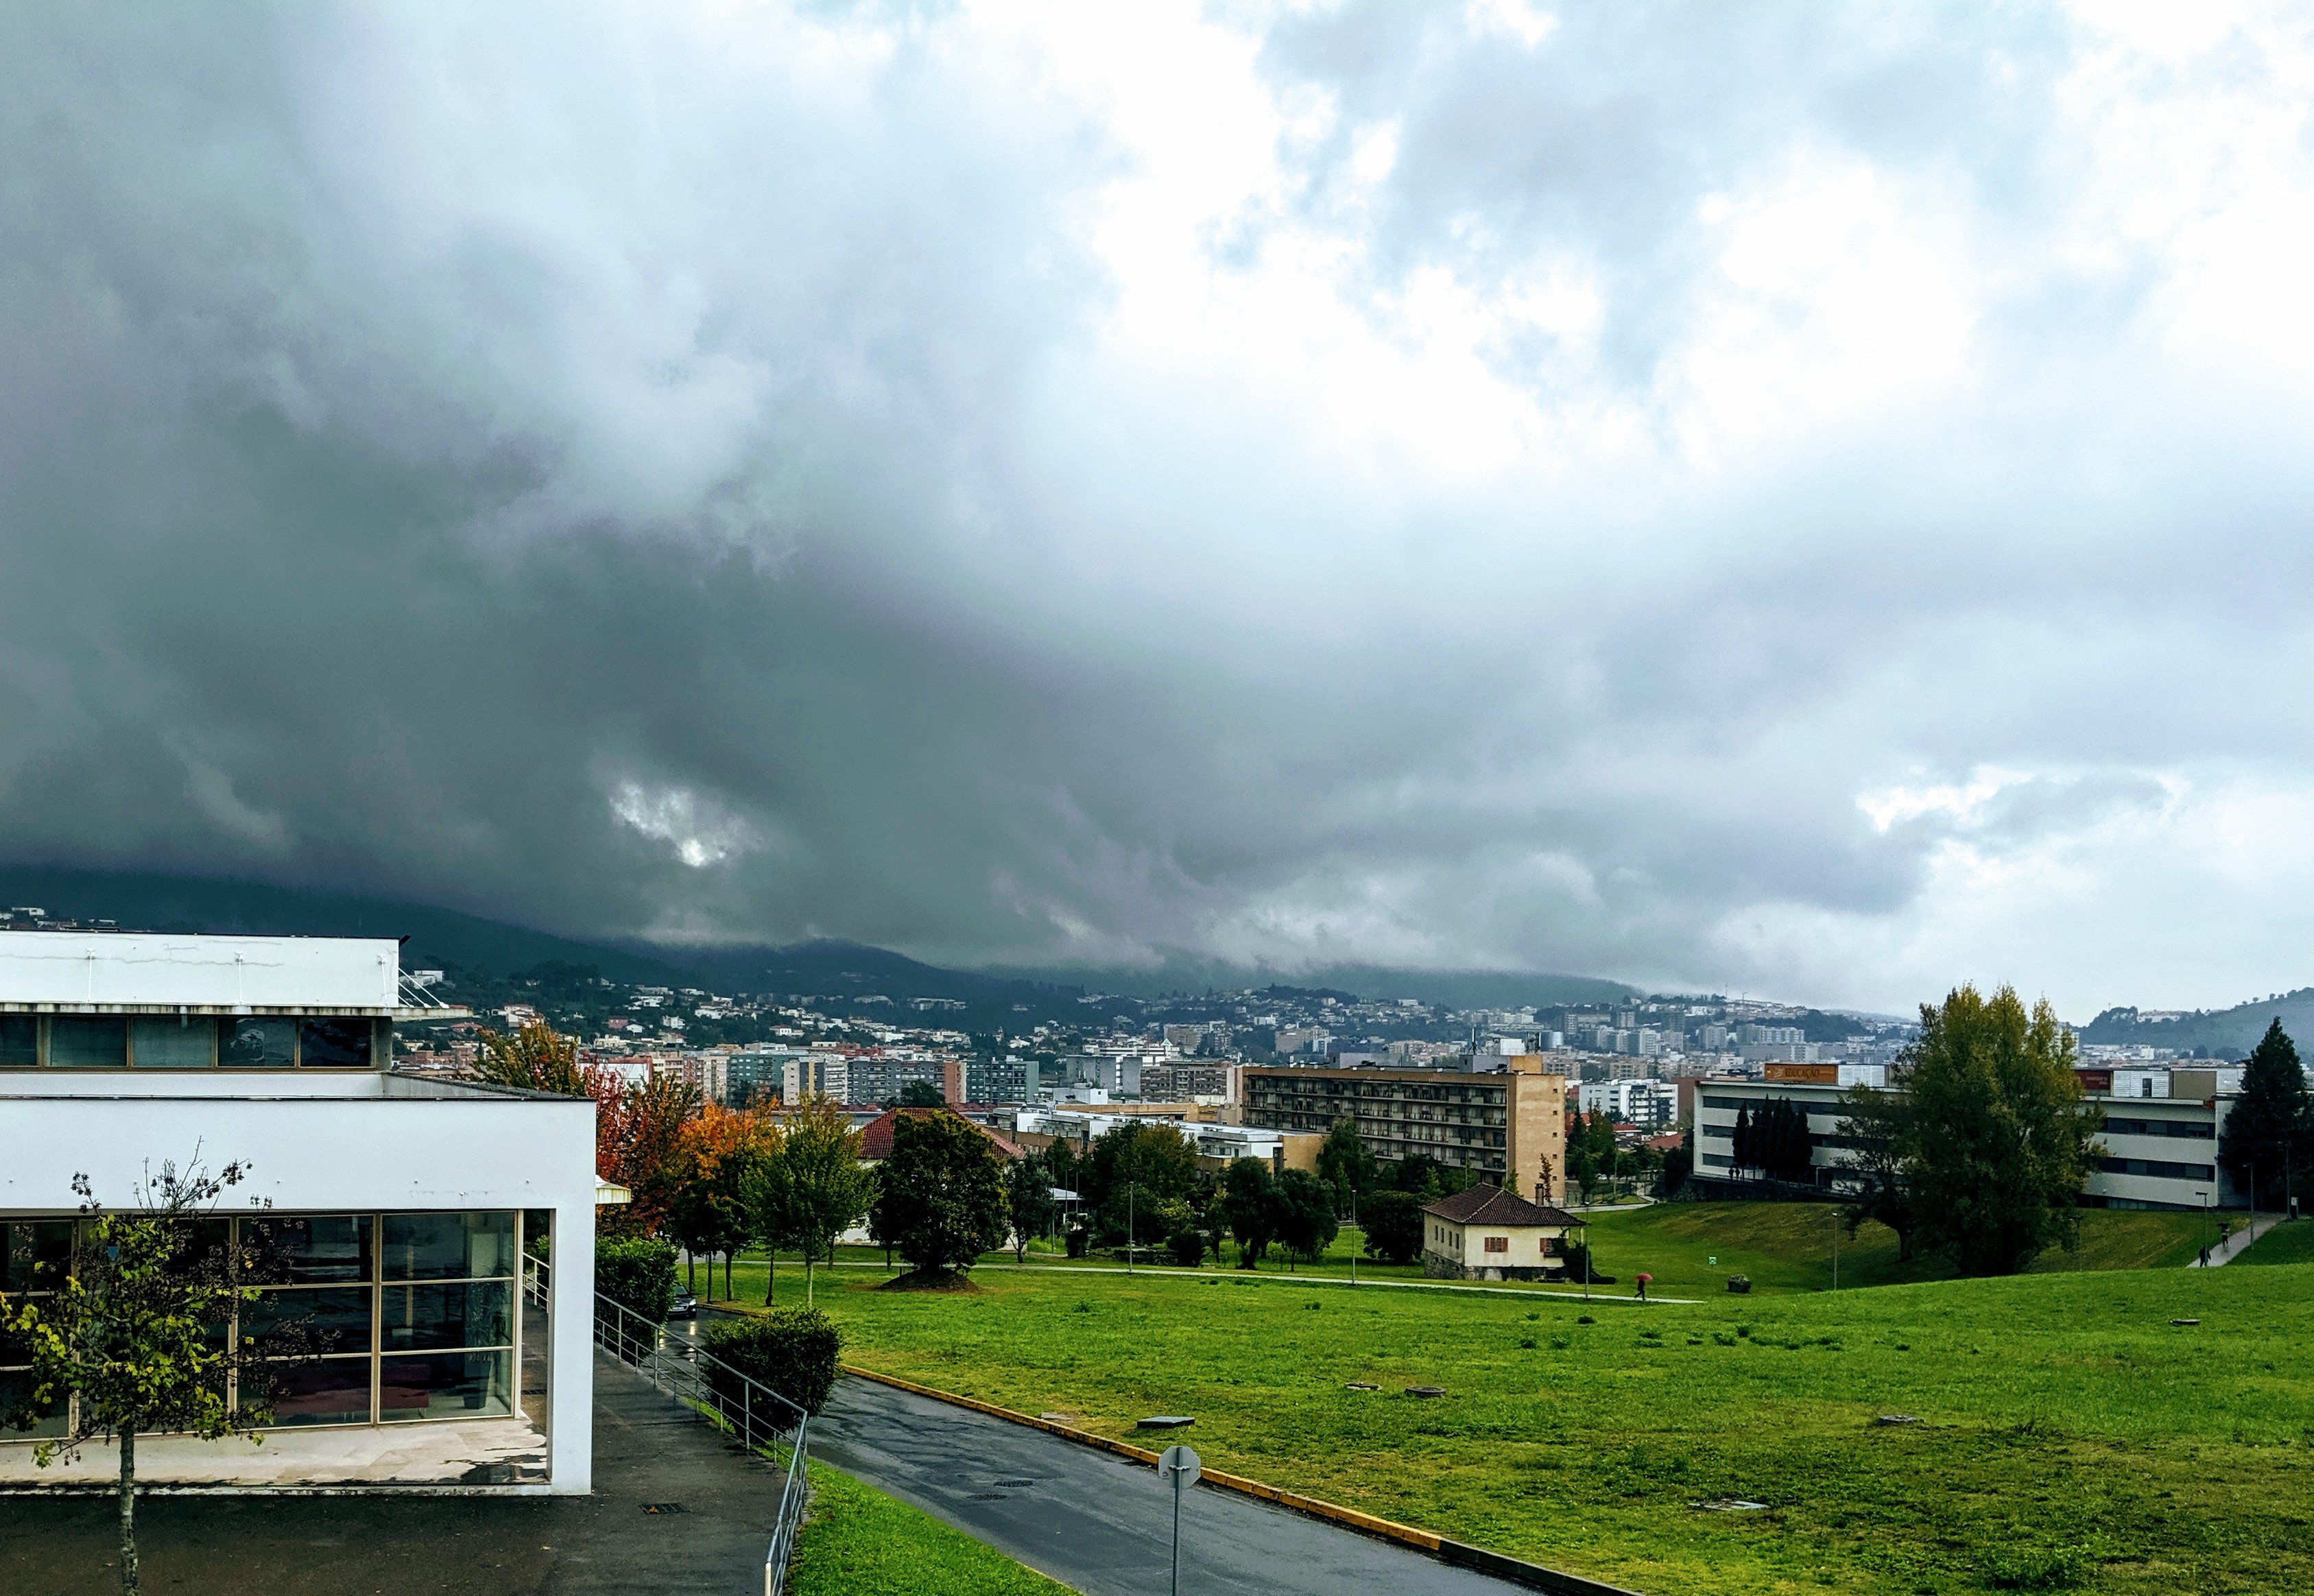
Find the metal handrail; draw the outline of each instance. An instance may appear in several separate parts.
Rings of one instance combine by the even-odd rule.
[[[784,1448],[786,1469],[764,1564],[764,1596],[780,1596],[808,1501],[808,1411],[764,1384],[694,1345],[668,1342],[664,1326],[655,1325],[598,1291],[595,1293],[594,1341],[598,1348],[642,1376],[659,1390],[734,1434],[747,1448],[778,1462]],[[549,1265],[538,1259],[527,1259],[526,1287],[536,1296],[544,1292]]]

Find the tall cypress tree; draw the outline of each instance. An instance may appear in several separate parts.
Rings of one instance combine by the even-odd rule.
[[[1732,1165],[1734,1171],[1753,1168],[1756,1137],[1750,1107],[1746,1105],[1740,1107],[1733,1136]]]
[[[2219,1161],[2239,1186],[2255,1185],[2257,1205],[2282,1207],[2286,1178],[2301,1194],[2308,1189],[2314,1162],[2314,1110],[2297,1050],[2275,1018],[2247,1063],[2240,1095],[2229,1116],[2219,1147]]]

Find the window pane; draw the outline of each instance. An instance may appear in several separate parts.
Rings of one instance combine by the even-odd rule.
[[[241,1330],[244,1340],[254,1337],[278,1338],[290,1345],[264,1348],[267,1356],[306,1351],[321,1354],[366,1353],[370,1349],[372,1324],[370,1288],[364,1286],[303,1289],[268,1292],[241,1307]]]
[[[341,1423],[368,1423],[372,1359],[364,1357],[329,1359],[281,1371],[274,1404],[275,1424],[280,1426]]]
[[[514,1214],[510,1212],[466,1214],[391,1214],[384,1216],[384,1277],[389,1280],[437,1279],[464,1276],[510,1276],[514,1272]]]
[[[69,1068],[126,1068],[127,1060],[127,1020],[120,1017],[57,1016],[49,1020],[49,1062],[52,1066]]]
[[[371,1047],[374,1026],[368,1018],[305,1019],[300,1026],[300,1066],[307,1068],[368,1068],[372,1065]]]
[[[67,1220],[48,1221],[0,1221],[0,1254],[4,1254],[4,1273],[0,1273],[0,1288],[13,1292],[39,1288],[55,1289],[70,1265],[74,1221]]]
[[[243,1221],[243,1272],[248,1281],[268,1284],[295,1284],[365,1281],[371,1276],[371,1218],[367,1215],[280,1216]]]
[[[38,1017],[33,1015],[0,1015],[0,1068],[29,1068],[38,1064]]]
[[[132,1059],[137,1068],[212,1068],[217,1025],[211,1018],[187,1017],[139,1017],[131,1023]]]
[[[293,1021],[277,1018],[241,1018],[221,1022],[218,1061],[224,1066],[238,1068],[287,1068],[291,1064],[295,1029]]]
[[[385,1356],[381,1362],[381,1421],[504,1416],[510,1412],[510,1352],[437,1354],[425,1356]]]
[[[34,1380],[29,1372],[0,1372],[0,1415],[13,1415],[30,1400]],[[57,1436],[64,1433],[66,1416],[64,1402],[52,1404],[29,1431],[8,1430],[2,1432],[10,1439],[32,1439]]]
[[[387,1351],[499,1345],[510,1342],[512,1334],[511,1283],[503,1282],[429,1286],[386,1286],[382,1310],[383,1346]]]

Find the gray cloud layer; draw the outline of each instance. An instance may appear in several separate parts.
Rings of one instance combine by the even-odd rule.
[[[1508,4],[1453,13],[1379,4],[1274,18],[1140,18],[1146,38],[1091,42],[1066,10],[1018,30],[947,12],[311,8],[196,17],[19,7],[0,28],[0,799],[14,858],[193,869],[384,889],[576,931],[722,940],[841,935],[973,963],[1206,957],[1560,969],[1897,1006],[1950,979],[2011,977],[2070,1002],[2213,1001],[2299,982],[2314,795],[2305,720],[2307,253],[2306,37],[2256,20],[2143,39],[2051,11],[1880,22],[1701,6],[1548,18]]]

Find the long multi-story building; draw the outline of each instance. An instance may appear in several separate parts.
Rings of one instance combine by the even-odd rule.
[[[1536,1202],[1556,1202],[1565,1195],[1566,1076],[1545,1069],[1552,1055],[1529,1054],[1486,1058],[1497,1071],[1349,1069],[1257,1067],[1243,1071],[1245,1122],[1257,1128],[1322,1134],[1342,1118],[1352,1120],[1366,1150],[1384,1163],[1426,1156],[1449,1168],[1463,1168]]]
[[[2219,1090],[2219,1069],[2130,1071],[2080,1070],[2087,1099],[2105,1110],[2104,1151],[2086,1179],[2081,1200],[2086,1206],[2133,1209],[2189,1210],[2243,1206],[2248,1198],[2216,1162],[2217,1142],[2237,1097]],[[1766,1080],[1710,1077],[1696,1084],[1695,1176],[1734,1191],[1758,1175],[1734,1166],[1734,1132],[1740,1115],[1778,1098],[1789,1100],[1804,1111],[1809,1135],[1813,1184],[1829,1190],[1848,1190],[1853,1184],[1842,1173],[1855,1160],[1853,1145],[1839,1130],[1848,1114],[1842,1097],[1851,1085],[1881,1085],[1877,1066],[1770,1065]]]

